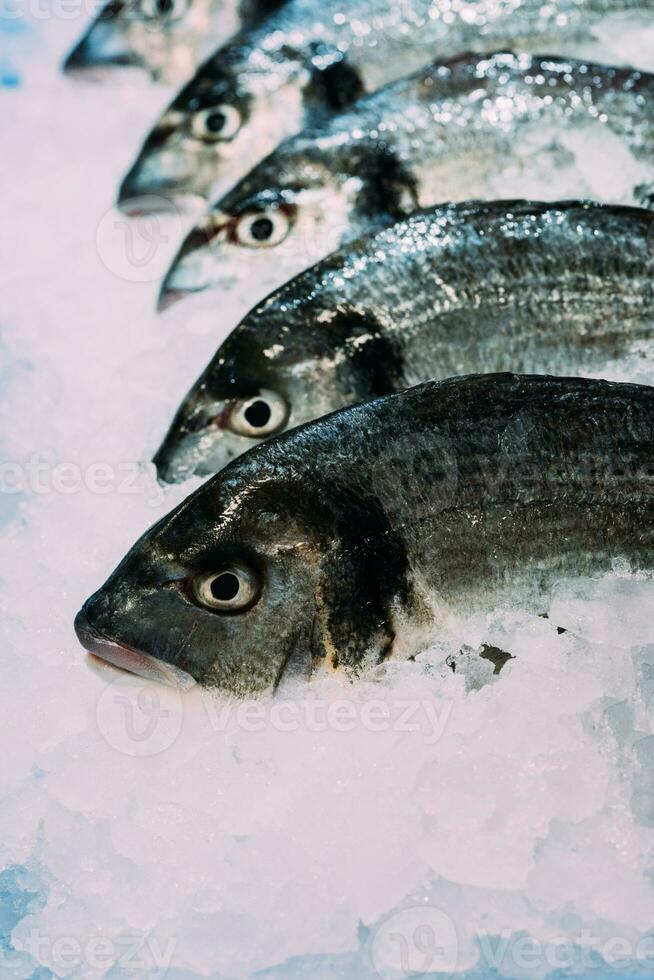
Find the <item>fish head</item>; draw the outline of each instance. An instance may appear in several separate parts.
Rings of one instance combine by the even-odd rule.
[[[304,383],[293,370],[297,362],[275,338],[275,329],[262,329],[259,336],[251,320],[240,325],[221,346],[208,366],[182,402],[154,459],[159,479],[167,483],[180,482],[193,476],[206,476],[216,473],[236,457],[300,421],[298,403]]]
[[[217,473],[233,459],[263,441],[336,410],[390,392],[402,386],[401,361],[382,328],[376,314],[344,301],[337,275],[335,285],[329,267],[317,280],[310,269],[253,309],[222,344],[181,405],[154,460],[160,481],[173,483]]]
[[[230,186],[271,150],[287,133],[285,129],[299,126],[301,111],[301,94],[294,82],[296,73],[292,59],[278,60],[264,52],[251,51],[251,47],[236,42],[221,49],[204,64],[163,113],[147,137],[136,160],[122,182],[117,205],[127,212],[139,209],[138,198],[174,197],[190,195],[203,199],[209,198],[216,184]]]
[[[285,671],[309,673],[312,650],[316,651],[314,632],[323,553],[327,536],[313,517],[310,492],[299,496],[292,486],[287,486],[274,461],[261,468],[245,459],[237,461],[219,476],[207,483],[150,530],[134,546],[105,584],[86,602],[75,620],[76,633],[85,649],[119,667],[158,680],[184,687],[196,682],[236,696],[275,689]]]
[[[187,236],[163,281],[157,306],[160,312],[187,296],[205,291],[228,291],[236,296],[250,297],[249,305],[238,312],[245,313],[252,304],[302,270],[336,249],[352,233],[356,217],[357,198],[361,188],[361,178],[334,164],[328,155],[314,146],[300,151],[281,148],[260,164],[241,182],[212,206]]]
[[[155,79],[168,83],[180,83],[189,77],[196,68],[203,39],[210,30],[230,29],[235,17],[235,0],[109,0],[64,62],[64,70],[67,74],[93,77],[104,71],[127,67],[146,72]]]

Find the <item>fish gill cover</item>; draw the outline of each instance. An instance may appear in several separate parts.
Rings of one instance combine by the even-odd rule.
[[[472,977],[651,976],[654,960],[652,856],[654,840],[654,646],[651,633],[654,581],[620,568],[598,581],[560,582],[545,619],[508,608],[460,622],[413,663],[388,665],[354,688],[335,675],[319,681],[308,695],[290,690],[276,701],[236,704],[91,671],[70,627],[77,607],[138,535],[191,489],[157,487],[149,460],[175,405],[221,339],[200,320],[183,332],[153,315],[157,281],[184,230],[185,217],[175,214],[150,225],[126,226],[111,208],[111,189],[155,107],[156,95],[141,88],[119,103],[113,90],[78,90],[54,70],[74,31],[55,17],[42,30],[49,44],[38,68],[25,61],[24,74],[51,74],[48,88],[0,94],[4,110],[21,98],[21,122],[3,148],[4,187],[2,340],[12,359],[2,398],[3,496],[13,501],[2,529],[2,752],[0,834],[1,976],[22,978],[229,977],[393,978],[415,974]],[[132,234],[133,264],[124,262],[126,236]],[[510,655],[498,674],[493,648]]]

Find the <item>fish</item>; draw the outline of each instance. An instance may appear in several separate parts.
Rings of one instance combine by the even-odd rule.
[[[163,281],[158,302],[160,312],[192,294],[211,290],[202,300],[203,309],[211,304],[211,292],[238,302],[255,301],[344,243],[424,207],[448,201],[542,195],[550,176],[555,199],[567,195],[633,203],[654,177],[654,75],[585,61],[496,51],[488,55],[467,54],[445,63],[438,62],[357,102],[353,108],[320,126],[287,140],[209,209],[187,236]],[[598,153],[605,153],[608,138],[618,144],[616,164],[600,173],[595,165]],[[522,182],[528,193],[515,192]]]
[[[82,37],[66,57],[63,64],[64,72],[74,77],[95,78],[127,68],[145,73],[155,81],[170,85],[180,85],[188,80],[217,46],[226,42],[240,30],[257,23],[282,4],[283,0],[135,0],[107,0]]]
[[[253,28],[242,30],[210,56],[169,105],[151,130],[119,190],[118,205],[130,214],[138,197],[201,198],[225,191],[285,138],[350,106],[357,98],[432,62],[437,56],[448,57],[466,50],[494,50],[501,46],[591,57],[591,52],[610,50],[632,18],[654,20],[654,0],[554,0],[467,0],[455,5],[446,0],[315,0],[290,0]]]
[[[342,410],[292,430],[249,451],[204,484],[143,535],[103,586],[85,602],[74,623],[82,647],[138,673],[144,655],[202,686],[235,697],[272,693],[284,684],[337,670],[353,681],[386,660],[409,659],[451,629],[458,617],[508,601],[535,612],[561,577],[602,574],[619,565],[640,573],[654,564],[654,387],[587,379],[493,374],[429,382]]]
[[[257,443],[329,412],[431,379],[501,371],[586,375],[654,383],[654,213],[640,208],[580,202],[462,202],[427,209],[351,243],[291,280],[253,308],[223,343],[183,401],[154,460],[160,481],[180,483],[191,476],[212,474]]]

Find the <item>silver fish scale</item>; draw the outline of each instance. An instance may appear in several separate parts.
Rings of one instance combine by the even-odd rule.
[[[651,354],[654,337],[654,217],[641,210],[578,204],[550,205],[519,203],[451,206],[415,216],[346,249],[298,277],[242,325],[255,345],[258,332],[278,331],[278,322],[293,326],[283,356],[287,357],[295,339],[300,360],[309,333],[330,331],[329,313],[345,309],[366,313],[391,342],[401,369],[398,381],[407,385],[425,380],[482,371],[568,372],[586,374],[615,369],[617,360],[641,349],[637,370],[647,373],[646,348]],[[316,364],[316,384],[325,368]],[[654,381],[654,370],[649,370],[648,380]]]
[[[487,52],[503,47],[588,58],[606,57],[607,47],[601,38],[613,32],[618,40],[629,26],[632,11],[645,21],[654,14],[654,0],[636,5],[629,0],[614,3],[566,2],[545,3],[528,0],[505,2],[452,3],[448,0],[407,2],[399,5],[389,0],[318,3],[314,0],[292,0],[257,28],[239,34],[206,62],[158,120],[121,185],[118,202],[128,206],[132,198],[161,193],[210,195],[233,185],[283,140],[353,104],[362,93],[373,91],[429,64],[465,51]],[[203,112],[209,105],[229,108],[236,131],[225,138],[208,136]],[[609,47],[620,60],[620,43]],[[615,17],[623,21],[620,28],[612,24]]]
[[[567,0],[545,3],[540,0],[401,0],[332,0],[318,4],[313,0],[294,0],[269,24],[254,34],[251,57],[256,61],[258,49],[270,54],[289,44],[301,52],[317,41],[342,53],[358,69],[367,88],[371,89],[424,65],[436,51],[488,50],[500,44],[530,48],[536,41],[541,45],[551,43],[559,53],[579,51],[579,43],[593,43],[593,27],[611,14],[633,11],[639,14],[654,12],[654,3],[629,0],[623,3],[598,0]]]
[[[218,286],[235,271],[244,284],[265,272],[260,297],[333,249],[416,210],[449,201],[530,196],[536,186],[543,197],[585,196],[623,203],[646,200],[645,188],[654,184],[654,74],[596,64],[583,60],[501,52],[492,54],[463,56],[449,63],[439,63],[360,100],[353,109],[285,141],[218,202],[206,220],[209,230],[241,215],[289,205],[294,216],[280,247],[256,254],[216,237],[207,247],[205,234],[191,234],[172,265],[162,290]],[[597,153],[610,151],[621,161],[608,183],[590,187],[587,172]],[[553,191],[549,196],[545,170],[553,176]]]
[[[561,373],[654,383],[654,213],[642,208],[574,202],[547,203],[526,201],[452,204],[425,210],[347,245],[286,283],[253,309],[223,343],[182,404],[156,457],[160,472],[175,480],[187,472],[211,473],[251,446],[251,438],[214,423],[232,399],[258,391],[284,405],[285,429],[371,397],[427,380],[480,372],[507,371]]]
[[[603,382],[496,375],[427,384],[323,419],[274,442],[234,464],[226,474],[242,488],[262,477],[303,482],[308,499],[325,497],[335,509],[347,510],[349,500],[382,508],[390,532],[400,537],[414,576],[443,599],[496,589],[509,577],[513,588],[523,576],[538,593],[552,577],[606,568],[618,554],[639,564],[651,565],[654,537],[654,390],[644,387]],[[223,495],[220,474],[206,485],[206,493]]]
[[[635,156],[650,163],[654,160],[654,75],[593,64],[585,61],[498,52],[488,57],[467,56],[448,64],[432,66],[415,77],[397,83],[360,102],[356,110],[337,117],[320,129],[290,140],[279,151],[278,172],[297,173],[292,161],[307,152],[311,142],[328,155],[332,150],[334,168],[343,160],[345,173],[349,154],[364,142],[382,142],[417,182],[419,205],[426,206],[442,201],[444,184],[449,197],[464,188],[469,198],[481,193],[494,171],[501,170],[502,155],[515,159],[515,142],[522,135],[539,126],[554,128],[560,133],[586,123],[602,126],[624,139]],[[275,165],[275,155],[267,163],[268,173]]]
[[[104,586],[88,600],[75,623],[81,640],[102,654],[125,657],[133,650],[160,658],[204,683],[240,695],[274,688],[292,663],[292,672],[305,677],[325,659],[353,674],[391,654],[396,641],[405,648],[438,631],[448,613],[520,595],[520,605],[542,610],[543,593],[560,575],[608,570],[616,559],[629,560],[635,568],[652,568],[654,537],[654,388],[575,379],[488,375],[425,384],[330,415],[275,439],[240,457],[145,533]],[[239,615],[223,616],[189,599],[189,590],[212,574],[235,568],[244,561],[263,590],[260,600]]]

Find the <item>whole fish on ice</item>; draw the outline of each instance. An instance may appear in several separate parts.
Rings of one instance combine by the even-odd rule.
[[[64,61],[64,71],[72,75],[96,76],[105,71],[128,68],[146,72],[156,80],[171,84],[188,80],[206,57],[239,30],[256,23],[279,6],[284,0],[135,0],[110,0],[101,9],[81,39]]]
[[[420,213],[350,244],[290,281],[253,309],[225,341],[183,402],[155,459],[160,478],[171,482],[214,472],[258,441],[339,408],[429,379],[487,371],[570,373],[654,383],[654,213],[642,209],[571,202],[551,204],[515,201],[448,205]]]
[[[447,0],[333,0],[290,0],[256,27],[242,31],[210,57],[157,121],[120,189],[119,203],[129,211],[138,207],[133,199],[140,196],[209,195],[215,185],[229,186],[287,136],[352,103],[356,98],[435,60],[468,50],[491,50],[504,46],[589,57],[612,49],[626,24],[633,26],[633,18],[654,22],[654,0],[554,0],[468,0],[455,4]]]
[[[654,388],[592,380],[495,375],[428,383],[335,413],[276,438],[231,463],[142,536],[106,583],[86,602],[75,623],[83,647],[122,668],[178,681],[191,679],[239,696],[273,689],[287,675],[307,676],[324,665],[354,675],[386,658],[411,656],[448,626],[452,616],[506,600],[538,610],[544,594],[561,575],[601,573],[621,558],[637,570],[654,566]]]
[[[494,198],[539,194],[550,176],[554,197],[571,196],[633,203],[648,182],[654,181],[654,76],[638,71],[551,57],[496,53],[489,56],[467,55],[447,63],[438,63],[360,100],[352,110],[286,141],[213,206],[187,238],[163,284],[159,302],[160,310],[186,295],[212,287],[222,296],[228,288],[233,299],[248,298],[251,303],[334,249],[370,229],[436,203],[475,197]],[[598,169],[597,156],[607,152],[607,139],[616,157]]]

